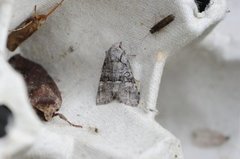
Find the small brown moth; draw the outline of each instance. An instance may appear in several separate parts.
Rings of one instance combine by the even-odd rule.
[[[61,0],[61,2],[59,3],[53,8],[45,15],[45,14],[38,15],[36,12],[36,5],[34,9],[34,14],[30,17],[24,21],[18,26],[8,35],[7,46],[7,47],[10,51],[14,51],[19,45],[27,39],[43,25],[47,19],[49,15],[53,13],[63,2],[65,0]]]
[[[62,103],[62,99],[61,94],[55,82],[54,81],[44,68],[40,65],[36,63],[25,58],[18,54],[10,58],[9,62],[12,67],[17,71],[22,74],[26,83],[30,102],[33,107],[41,119],[48,121],[52,119],[53,117],[58,116],[62,119],[69,123],[71,126],[78,127],[82,128],[82,126],[73,124],[63,115],[57,112],[60,108]]]
[[[150,30],[150,33],[153,34],[159,31],[166,26],[172,22],[175,18],[176,17],[172,14],[169,15],[163,19],[159,22],[154,25]]]

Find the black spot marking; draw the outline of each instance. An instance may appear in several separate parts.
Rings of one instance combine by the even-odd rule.
[[[7,126],[9,122],[9,119],[12,118],[13,115],[11,111],[8,107],[4,105],[0,105],[0,138],[5,136],[7,134],[6,129]]]
[[[197,5],[199,12],[201,12],[205,11],[205,10],[209,4],[210,2],[210,0],[195,0],[195,2]]]
[[[74,52],[74,50],[73,46],[69,46],[68,50],[70,53]]]

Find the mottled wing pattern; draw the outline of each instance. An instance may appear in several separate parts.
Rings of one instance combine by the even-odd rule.
[[[118,101],[127,105],[136,106],[137,106],[139,102],[140,98],[140,94],[137,87],[134,76],[133,75],[130,64],[127,58],[125,51],[121,48],[121,44],[117,44],[119,45],[113,45],[106,53],[106,57],[103,66],[97,95],[97,99],[96,103],[99,104],[105,104],[109,103],[113,100],[115,99],[120,100]]]
[[[122,103],[127,104],[125,105],[137,106],[139,104],[140,96],[140,92],[139,92],[137,87],[135,83],[134,84],[132,83],[126,82],[128,83],[122,84],[121,84],[118,94],[119,101]]]
[[[102,69],[103,70],[100,79],[98,91],[97,95],[97,99],[96,103],[99,104],[105,104],[110,103],[113,99],[112,90],[114,86],[114,85],[111,78],[112,70],[112,62],[111,64],[107,53],[106,51],[106,57],[104,61],[104,63]]]

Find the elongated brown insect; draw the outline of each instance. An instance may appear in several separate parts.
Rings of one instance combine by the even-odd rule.
[[[23,22],[12,31],[8,36],[7,44],[7,48],[11,51],[13,51],[23,42],[27,39],[43,25],[41,24],[44,24],[50,14],[51,14],[62,4],[64,0],[60,0],[62,1],[59,3],[53,8],[45,15],[45,14],[38,15],[36,12],[36,5],[34,9],[34,14]]]
[[[166,26],[172,22],[175,18],[175,16],[171,14],[169,15],[163,19],[159,22],[154,25],[150,30],[150,33],[153,34],[159,31]]]
[[[40,65],[21,56],[21,55],[18,54],[10,58],[9,62],[12,67],[17,71],[22,74],[26,83],[28,92],[29,99],[31,104],[41,119],[48,121],[52,119],[53,117],[58,116],[62,119],[69,123],[71,126],[78,127],[82,128],[82,126],[71,123],[64,115],[57,112],[60,109],[62,102],[61,92],[59,90],[55,82],[54,81],[44,68]]]

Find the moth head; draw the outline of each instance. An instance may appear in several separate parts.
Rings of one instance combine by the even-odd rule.
[[[125,56],[125,52],[122,48],[122,42],[118,43],[117,43],[113,45],[112,46],[107,52],[107,57],[108,55],[110,59],[111,57],[111,61],[115,61],[118,62],[120,58],[121,59],[124,53]]]
[[[34,89],[31,93],[31,96],[30,101],[33,107],[37,110],[43,113],[41,114],[45,116],[40,118],[42,118],[47,121],[48,121],[51,119],[52,119],[54,113],[59,110],[60,107],[62,103],[61,98],[59,98],[55,95],[54,91],[49,85],[45,84],[42,84],[38,89]]]
[[[9,63],[15,68],[19,68],[24,64],[25,60],[20,54],[17,54],[15,55],[9,59]]]
[[[24,74],[24,70],[25,71],[31,68],[29,64],[28,66],[29,63],[30,62],[19,54],[17,54],[15,55],[9,59],[9,62],[12,67],[17,70]]]
[[[40,26],[45,23],[46,19],[47,19],[47,15],[38,15],[35,17],[38,22],[39,27]]]
[[[39,117],[45,121],[48,121],[52,119],[54,115],[54,113],[58,111],[60,106],[61,101],[60,100],[53,97],[49,97],[43,96],[37,99],[36,98],[34,99],[35,101],[32,100],[31,102],[34,104],[34,108],[39,116]]]

